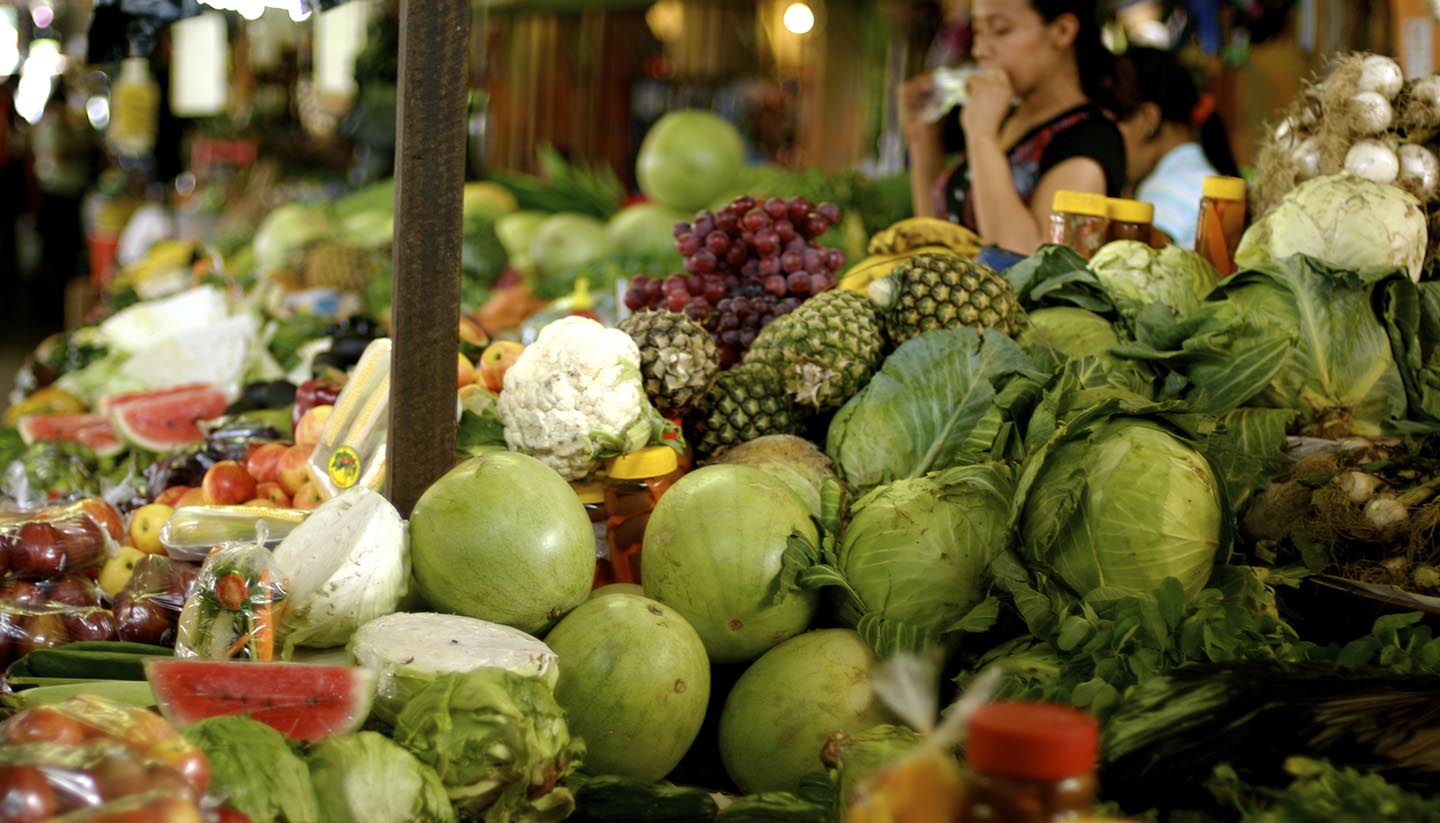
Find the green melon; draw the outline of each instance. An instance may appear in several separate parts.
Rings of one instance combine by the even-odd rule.
[[[546,637],[546,642],[557,655],[560,675],[555,689],[556,701],[565,709],[570,731],[586,740],[585,770],[595,774],[615,774],[655,782],[670,772],[686,753],[702,726],[709,698],[710,670],[704,644],[691,626],[676,611],[647,598],[621,592],[592,599],[567,615]]]
[[[560,475],[534,458],[516,452],[499,451],[482,454],[461,463],[429,487],[414,506],[409,526],[414,577],[423,599],[436,609],[512,626],[533,634],[544,629],[585,600],[591,589],[595,570],[594,533],[586,511],[571,487]]]
[[[719,748],[726,771],[744,792],[795,791],[804,775],[824,770],[819,756],[826,742],[837,731],[852,735],[893,719],[874,697],[869,677],[878,660],[856,631],[845,629],[823,629],[793,637],[766,653],[741,675],[722,709],[719,727]]]
[[[817,546],[818,534],[807,504],[780,481],[755,468],[737,465],[710,465],[685,475],[660,498],[646,527],[642,549],[642,584],[647,595],[679,611],[697,631],[713,661],[725,663],[750,661],[783,640],[805,630],[817,609],[818,592],[797,588],[793,570],[785,571],[781,561],[792,535]]]

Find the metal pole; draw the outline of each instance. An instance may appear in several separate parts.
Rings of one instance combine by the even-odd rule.
[[[393,253],[393,344],[388,446],[387,497],[407,517],[423,491],[455,463],[457,333],[462,224],[462,187],[465,169],[469,4],[464,0],[401,0],[398,85],[395,214]]]

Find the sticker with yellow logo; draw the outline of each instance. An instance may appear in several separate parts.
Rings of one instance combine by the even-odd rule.
[[[358,482],[362,470],[358,453],[350,446],[341,446],[334,451],[327,463],[327,473],[329,478],[336,487],[342,489],[347,489],[353,486]]]

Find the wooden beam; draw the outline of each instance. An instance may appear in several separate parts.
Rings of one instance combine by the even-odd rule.
[[[458,344],[459,281],[461,264],[462,192],[465,169],[469,5],[467,0],[412,0],[400,3],[399,88],[397,118],[395,217],[393,252],[393,343],[388,444],[387,497],[407,517],[423,491],[455,463],[455,367]]]

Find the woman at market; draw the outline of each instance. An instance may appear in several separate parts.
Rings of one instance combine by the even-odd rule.
[[[1215,175],[1238,176],[1238,171],[1224,123],[1215,110],[1215,97],[1198,89],[1193,76],[1176,53],[1153,48],[1133,47],[1124,55],[1132,67],[1139,101],[1131,115],[1118,123],[1125,143],[1128,185],[1133,191],[1133,198],[1154,204],[1154,225],[1174,243],[1187,249],[1194,246],[1203,178]]]
[[[1063,189],[1119,195],[1125,183],[1124,143],[1116,126],[1106,113],[1129,114],[1129,90],[1120,80],[1122,67],[1102,43],[1093,0],[976,0],[972,6],[973,56],[979,69],[968,81],[968,99],[957,119],[963,131],[963,148],[956,162],[946,167],[943,122],[927,123],[922,113],[934,87],[930,74],[911,79],[901,90],[901,115],[910,151],[912,201],[916,215],[943,216],[975,230],[987,243],[1020,253],[1032,253],[1043,241],[1054,193]]]

